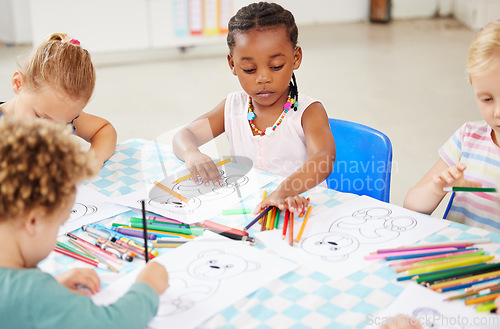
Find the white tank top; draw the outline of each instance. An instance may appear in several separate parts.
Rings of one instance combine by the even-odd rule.
[[[248,107],[248,95],[244,92],[236,92],[228,95],[225,104],[225,115],[224,119],[225,131],[229,141],[231,155],[250,157],[255,168],[282,176],[288,176],[295,172],[309,157],[306,146],[304,133],[301,123],[302,114],[309,105],[319,101],[300,93],[297,112],[292,108],[287,113],[280,124],[271,135],[253,135],[252,130],[247,119]]]

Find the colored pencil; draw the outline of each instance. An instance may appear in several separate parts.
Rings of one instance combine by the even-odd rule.
[[[499,278],[491,278],[476,282],[466,283],[459,285],[457,285],[436,290],[436,291],[441,293],[450,291],[462,289],[467,288],[475,284],[476,283],[482,283],[498,279]]]
[[[90,251],[94,254],[106,259],[118,263],[116,264],[121,264],[121,262],[119,258],[114,254],[98,247],[91,243],[69,232],[65,234],[71,239],[67,241],[74,242],[79,245]]]
[[[500,278],[500,271],[492,271],[494,272],[483,273],[463,278],[460,278],[448,281],[432,284],[429,287],[430,289],[435,290],[442,288],[444,288],[454,286],[460,284],[481,281],[485,279],[492,278]]]
[[[111,271],[117,273],[119,272],[118,269],[117,269],[108,262],[102,258],[98,255],[95,254],[90,250],[76,243],[75,240],[70,239],[68,241],[83,252],[97,259],[97,261],[103,264]]]
[[[272,206],[270,206],[267,208],[258,215],[257,215],[255,219],[253,219],[246,227],[245,225],[244,231],[245,231],[253,225],[261,218],[267,214],[272,208]]]
[[[264,190],[261,202],[264,201],[264,200],[267,196],[267,190]],[[264,218],[262,218],[258,221],[261,222],[265,220],[265,216]],[[263,231],[262,227],[261,230],[262,231]]]
[[[152,230],[150,226],[148,226],[148,232],[153,233],[159,237],[172,237],[176,236],[190,238],[195,237],[191,234],[184,234],[168,232],[160,231],[156,230]],[[122,224],[112,223],[113,227],[118,227],[125,228],[129,230],[135,230],[139,232],[142,232],[142,227],[133,227],[129,225],[131,224]],[[129,237],[125,235],[124,235],[121,237]]]
[[[193,175],[189,174],[179,178],[172,182],[174,184],[184,181],[193,177],[191,176]],[[214,164],[218,167],[227,163],[231,162],[231,158],[226,158],[228,159],[225,159]]]
[[[423,275],[411,275],[400,277],[397,278],[397,281],[403,281],[411,279],[423,285],[426,285],[427,283],[426,279],[430,277],[439,276],[452,277],[454,272],[456,271],[463,270],[474,271],[478,266],[482,266],[482,264],[478,264],[480,265],[472,265],[443,270],[435,271],[427,273]]]
[[[306,225],[309,218],[310,214],[312,211],[312,205],[309,205],[308,209],[306,213],[300,229],[300,230],[296,239],[296,242],[299,242],[300,240]]]
[[[479,271],[487,270],[491,271],[495,270],[500,269],[500,263],[494,263],[490,264],[480,264],[465,266],[461,268],[450,269],[446,270],[440,271],[440,273],[435,272],[434,274],[428,273],[423,275],[419,275],[416,279],[417,283],[426,283],[430,281],[435,280],[442,279],[450,277],[455,277],[459,275],[472,273],[476,274]]]
[[[471,265],[475,264],[482,263],[492,260],[495,256],[484,255],[482,256],[472,257],[468,259],[453,261],[448,263],[436,265],[432,265],[412,270],[408,270],[408,275],[420,274],[433,271],[453,268],[463,266]]]
[[[293,246],[294,237],[293,235],[294,217],[294,213],[292,212],[290,212],[289,221],[289,242],[290,246]]]
[[[115,230],[115,231],[123,234],[129,236],[142,238],[143,232],[122,227],[114,227],[113,230]],[[148,233],[147,235],[147,239],[150,240],[157,240],[157,235],[153,233]]]
[[[387,259],[388,257],[392,257],[405,256],[419,254],[428,254],[436,252],[446,252],[458,250],[454,247],[446,247],[444,248],[437,248],[433,249],[417,250],[405,251],[385,253],[379,254],[371,254],[364,256],[365,261],[366,260],[374,260]]]
[[[183,222],[173,219],[164,217],[150,216],[149,215],[148,219],[151,220],[162,222],[178,224],[184,224]]]
[[[147,226],[152,230],[155,230],[163,232],[174,233],[178,233],[186,235],[202,235],[205,229],[206,228],[185,228],[173,227],[164,225],[156,224],[151,224]],[[131,223],[130,226],[142,229],[143,228],[143,224],[137,223]]]
[[[455,260],[461,259],[480,256],[484,255],[484,252],[475,252],[477,253],[472,253],[468,254],[449,257],[430,260],[412,264],[410,265],[405,265],[398,267],[394,268],[397,273],[413,269],[425,267],[431,265],[435,265],[448,263],[452,261],[457,261]],[[426,263],[430,261],[434,261],[431,263]]]
[[[148,239],[147,232],[147,222],[146,217],[145,200],[141,200],[142,212],[143,233],[144,245],[144,247],[145,251],[148,247],[147,243]],[[147,252],[145,252],[145,262],[148,263],[149,261],[149,256]]]
[[[475,298],[467,299],[465,302],[466,305],[471,305],[475,304],[482,303],[495,300],[496,298],[500,296],[500,293],[495,293],[491,294],[488,294],[479,296]]]
[[[89,258],[95,260],[95,258],[84,253],[72,247],[58,241],[57,240],[56,245],[59,247],[67,250],[74,253],[81,255],[81,256]]]
[[[106,269],[108,268],[105,265],[100,263],[94,259],[91,259],[88,257],[83,256],[78,253],[75,253],[61,247],[55,246],[54,251],[58,252],[65,255],[81,261],[99,268]]]
[[[276,217],[277,209],[279,208],[275,207],[274,207],[271,214],[271,219],[270,224],[268,229],[270,230],[274,229]]]
[[[465,292],[468,292],[477,290],[481,290],[493,287],[495,287],[499,286],[499,282],[489,282],[487,283],[478,285],[474,285],[469,288],[465,289]]]
[[[414,264],[418,262],[428,260],[439,259],[449,257],[451,257],[455,255],[464,255],[472,253],[478,252],[478,249],[474,248],[475,249],[467,249],[463,251],[451,253],[435,255],[433,256],[427,256],[409,259],[402,260],[398,261],[394,261],[389,264],[390,267],[393,267],[409,265]]]
[[[450,192],[496,192],[496,188],[480,187],[445,187],[444,186],[443,191]]]
[[[400,260],[405,259],[409,259],[427,256],[440,255],[448,253],[461,252],[467,250],[476,249],[478,248],[471,248],[469,249],[458,249],[451,251],[446,251],[432,252],[416,254],[404,255],[394,256],[390,256],[386,258],[386,261]]]
[[[159,182],[153,180],[152,183],[168,193],[182,201],[186,203],[189,203],[189,199],[174,191],[164,185]]]
[[[215,222],[208,220],[206,220],[203,222],[199,224],[206,228],[211,229],[219,230],[219,231],[248,236],[248,232],[234,228]]]
[[[285,213],[285,215],[283,227],[282,239],[285,239],[287,230],[287,228],[289,220],[289,215],[290,213],[288,209],[287,209]]]
[[[273,216],[273,212],[274,213],[276,208],[274,207],[272,207],[271,211],[267,213],[266,226],[265,230],[270,230],[272,220]]]
[[[184,244],[182,243],[186,243],[184,242],[186,241],[182,242],[175,243],[171,242],[158,242],[154,241],[153,243],[153,247],[158,248],[175,248],[180,246]]]
[[[274,229],[278,229],[279,224],[280,214],[281,210],[278,208],[277,207],[276,214],[274,228]]]
[[[466,247],[474,245],[474,244],[487,243],[491,242],[491,238],[480,238],[482,239],[477,239],[458,241],[454,241],[441,243],[425,244],[409,246],[404,246],[396,248],[386,249],[381,249],[376,251],[375,253],[383,253],[396,251],[413,250],[427,249],[431,248],[450,247],[464,248],[463,245],[466,245]]]
[[[453,300],[462,299],[468,297],[469,297],[480,294],[485,294],[500,291],[500,286],[495,286],[497,287],[493,287],[485,289],[476,289],[457,295],[446,298],[445,301],[449,301]]]

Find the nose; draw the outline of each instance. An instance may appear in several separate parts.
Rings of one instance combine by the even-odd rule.
[[[258,71],[257,78],[257,83],[262,84],[271,82],[270,81],[270,75],[271,77],[269,70],[265,69],[261,69]]]
[[[500,101],[498,102],[496,102],[494,110],[494,114],[495,118],[500,118]]]

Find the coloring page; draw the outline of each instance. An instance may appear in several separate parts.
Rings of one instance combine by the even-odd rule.
[[[404,323],[415,324],[417,320],[423,329],[491,329],[500,327],[500,316],[483,313],[476,313],[474,306],[466,306],[463,300],[447,301],[443,300],[451,295],[440,294],[415,283],[410,283],[405,289],[392,303],[389,307],[375,314],[369,314],[366,319],[367,327],[364,329],[378,329],[380,325],[387,324],[391,321],[396,321],[393,317],[399,314],[411,317],[411,319],[400,319]]]
[[[77,195],[68,220],[60,227],[58,235],[61,235],[79,228],[83,225],[112,217],[125,212],[129,210],[129,208],[109,202],[111,200],[106,196],[84,185],[80,185],[77,189]]]
[[[162,216],[175,219],[189,224],[212,218],[220,214],[223,209],[229,208],[241,200],[274,180],[274,176],[252,169],[230,162],[218,168],[224,183],[220,186],[215,186],[211,183],[207,186],[201,183],[195,183],[192,178],[187,179],[180,182],[175,182],[176,178],[181,176],[181,173],[158,181],[174,193],[168,192],[154,184],[150,184],[150,188],[141,190],[122,196],[114,198],[113,201],[119,204],[133,208],[141,209],[141,200],[146,200],[146,210]],[[179,195],[187,201],[180,200]],[[184,175],[188,171],[183,171]]]
[[[185,244],[154,259],[168,268],[169,278],[169,287],[160,298],[160,304],[157,315],[149,324],[148,328],[191,328],[195,327],[208,318],[256,290],[294,269],[298,266],[277,256],[244,244],[224,238],[216,237],[211,238],[212,234],[207,234],[202,238]],[[137,271],[114,283],[96,295],[92,297],[96,304],[108,304],[115,301],[126,292],[135,279]]]
[[[282,230],[265,231],[256,234],[256,238],[270,248],[276,251],[281,255],[332,277],[340,279],[371,264],[362,257],[379,249],[391,248],[414,243],[432,234],[449,225],[449,222],[418,213],[365,196],[362,196],[315,215],[313,209],[300,241],[290,247],[288,237],[282,240]],[[294,226],[294,238],[298,234],[303,219],[295,215]]]

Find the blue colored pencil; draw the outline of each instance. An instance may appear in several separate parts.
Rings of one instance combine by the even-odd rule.
[[[445,251],[429,253],[417,254],[408,255],[394,256],[386,257],[387,262],[388,261],[395,260],[408,259],[422,257],[442,254],[459,252],[467,250],[476,250],[479,248],[460,248],[462,249],[458,249],[451,251]]]

